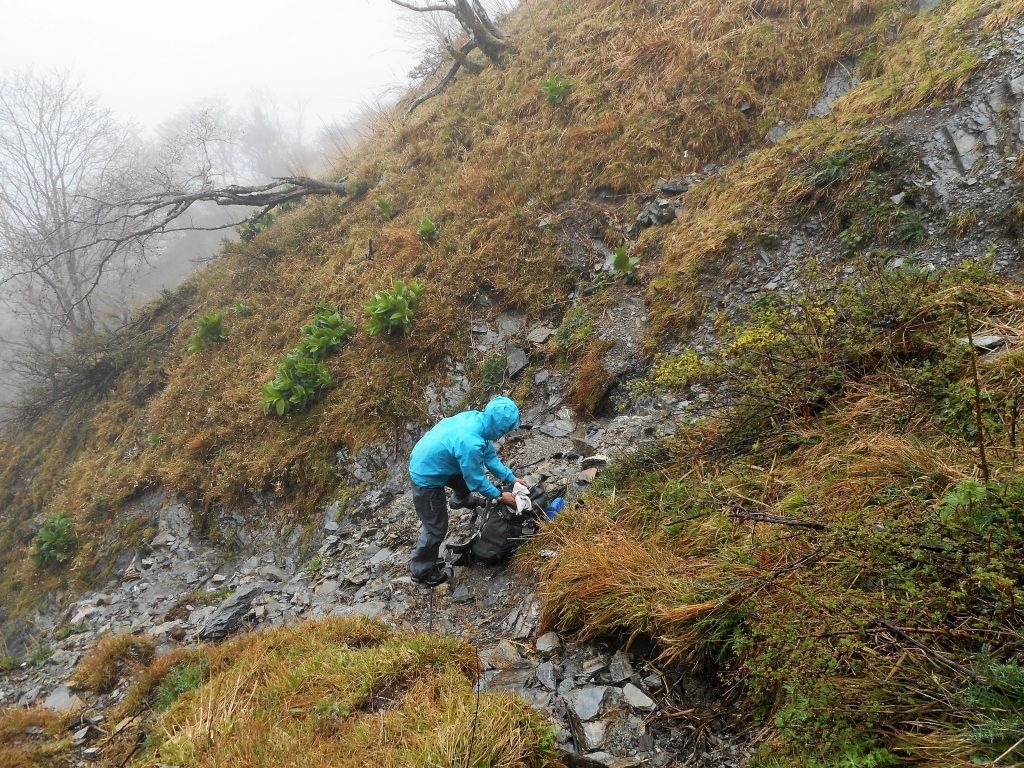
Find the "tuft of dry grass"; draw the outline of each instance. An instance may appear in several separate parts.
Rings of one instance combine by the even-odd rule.
[[[73,676],[76,683],[85,689],[99,693],[104,693],[112,689],[121,677],[149,661],[153,656],[155,649],[154,641],[147,636],[135,634],[105,635],[87,656],[80,661]]]
[[[227,765],[250,767],[394,766],[431,765],[556,766],[550,731],[537,715],[511,695],[482,695],[477,716],[473,686],[479,663],[475,649],[454,638],[397,633],[377,621],[341,617],[255,634],[218,648],[207,680],[199,689],[183,694],[151,724],[153,750],[138,765],[153,766],[169,763],[200,768]],[[149,678],[161,677],[174,663],[150,671]]]
[[[600,342],[592,342],[574,366],[573,375],[568,392],[568,402],[576,412],[591,419],[607,394],[612,383],[612,378],[604,366],[603,361],[608,345]]]
[[[64,718],[55,712],[39,708],[21,708],[13,707],[0,709],[0,768],[41,768],[65,764],[62,759],[68,751],[69,741],[58,737],[64,729]],[[25,731],[29,728],[40,728],[45,732],[41,735],[33,735]]]

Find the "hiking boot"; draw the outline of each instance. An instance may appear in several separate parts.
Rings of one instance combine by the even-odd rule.
[[[486,505],[486,500],[482,497],[476,494],[471,493],[463,498],[452,494],[449,504],[451,509],[474,509]]]
[[[443,567],[435,565],[435,567],[426,573],[420,576],[413,576],[413,581],[424,586],[431,587],[437,586],[448,580],[448,575],[447,570]]]

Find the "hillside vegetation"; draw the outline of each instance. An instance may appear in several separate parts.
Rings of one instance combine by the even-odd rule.
[[[574,330],[581,302],[600,308],[605,287],[586,254],[594,237],[639,259],[635,277],[655,321],[647,345],[651,375],[631,385],[634,398],[704,386],[718,407],[676,437],[616,460],[592,495],[547,529],[537,547],[560,552],[543,563],[547,624],[583,636],[652,636],[667,660],[697,667],[729,684],[729,706],[749,711],[764,728],[752,766],[964,765],[1022,760],[1024,479],[1018,471],[1017,424],[1024,358],[1018,350],[984,361],[963,338],[979,330],[1024,336],[1024,287],[978,263],[939,273],[890,263],[895,251],[924,235],[920,218],[899,197],[914,156],[886,127],[910,110],[952,99],[985,64],[981,47],[1024,12],[1022,0],[948,0],[927,14],[881,0],[527,0],[507,24],[516,48],[505,65],[464,79],[405,123],[382,121],[374,139],[343,169],[356,193],[350,198],[308,200],[252,238],[227,244],[223,256],[145,312],[117,343],[79,350],[93,386],[5,432],[0,445],[0,603],[8,617],[25,613],[46,589],[98,581],[111,551],[145,540],[151,522],[117,514],[142,489],[159,486],[189,499],[205,534],[218,538],[211,510],[251,507],[255,496],[284,523],[301,523],[327,497],[343,497],[350,481],[336,458],[381,441],[400,450],[409,431],[429,423],[422,390],[463,361],[482,398],[489,372],[469,344],[471,320],[510,307],[563,328],[548,351],[578,377],[573,403],[586,414],[604,394],[601,341]],[[824,240],[847,233],[848,274],[808,260],[801,292],[770,294],[711,318],[708,276],[727,273],[754,243],[770,241],[812,214],[822,222]],[[308,407],[265,413],[261,391],[327,303],[356,326],[314,359],[332,380]],[[630,236],[639,199],[663,178],[705,174],[687,193],[677,221]],[[211,714],[193,696],[165,713],[152,763],[213,764],[232,755],[185,754],[175,736]],[[423,284],[405,330],[368,334],[365,303],[400,279]],[[831,65],[858,57],[862,81],[824,118],[806,119]],[[67,515],[75,546],[32,559],[36,531],[54,515]],[[448,688],[465,697],[467,665],[422,682],[446,713]],[[429,742],[378,746],[384,765],[435,747]],[[720,342],[711,350],[687,348],[690,331],[702,323],[714,326]],[[317,749],[316,730],[306,718],[283,726],[292,740]],[[540,85],[553,72],[572,85],[563,103],[550,103]],[[548,759],[531,716],[516,712],[525,742]],[[200,317],[220,313],[220,326],[188,351]],[[791,128],[777,145],[763,138],[780,120]],[[260,730],[263,714],[255,708],[245,727]],[[271,638],[264,658],[281,662]],[[228,675],[206,685],[243,684]],[[529,375],[514,394],[528,398]]]
[[[325,620],[248,636],[220,646],[170,653],[135,674],[135,682],[116,715],[119,726],[112,731],[97,759],[108,765],[158,766],[164,765],[213,766],[378,766],[387,767],[467,764],[540,768],[556,765],[551,728],[542,717],[510,694],[472,694],[479,661],[473,647],[451,638],[396,633],[381,623],[358,618]],[[75,765],[69,739],[58,739],[65,718],[39,709],[0,710],[0,766]],[[30,725],[38,728],[37,733],[24,733]]]

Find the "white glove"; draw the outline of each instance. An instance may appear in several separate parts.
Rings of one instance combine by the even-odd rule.
[[[532,510],[532,501],[530,497],[530,491],[528,487],[522,483],[516,482],[513,487],[512,493],[515,498],[517,511],[519,513],[526,511]]]

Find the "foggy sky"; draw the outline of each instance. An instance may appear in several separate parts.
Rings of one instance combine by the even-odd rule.
[[[135,0],[0,0],[0,75],[31,65],[40,70],[66,69],[120,117],[149,129],[186,105],[204,98],[223,98],[240,105],[249,91],[263,90],[285,113],[303,105],[307,132],[352,116],[362,104],[403,81],[417,59],[412,42],[400,32],[402,11],[384,0],[177,0],[172,3]]]

